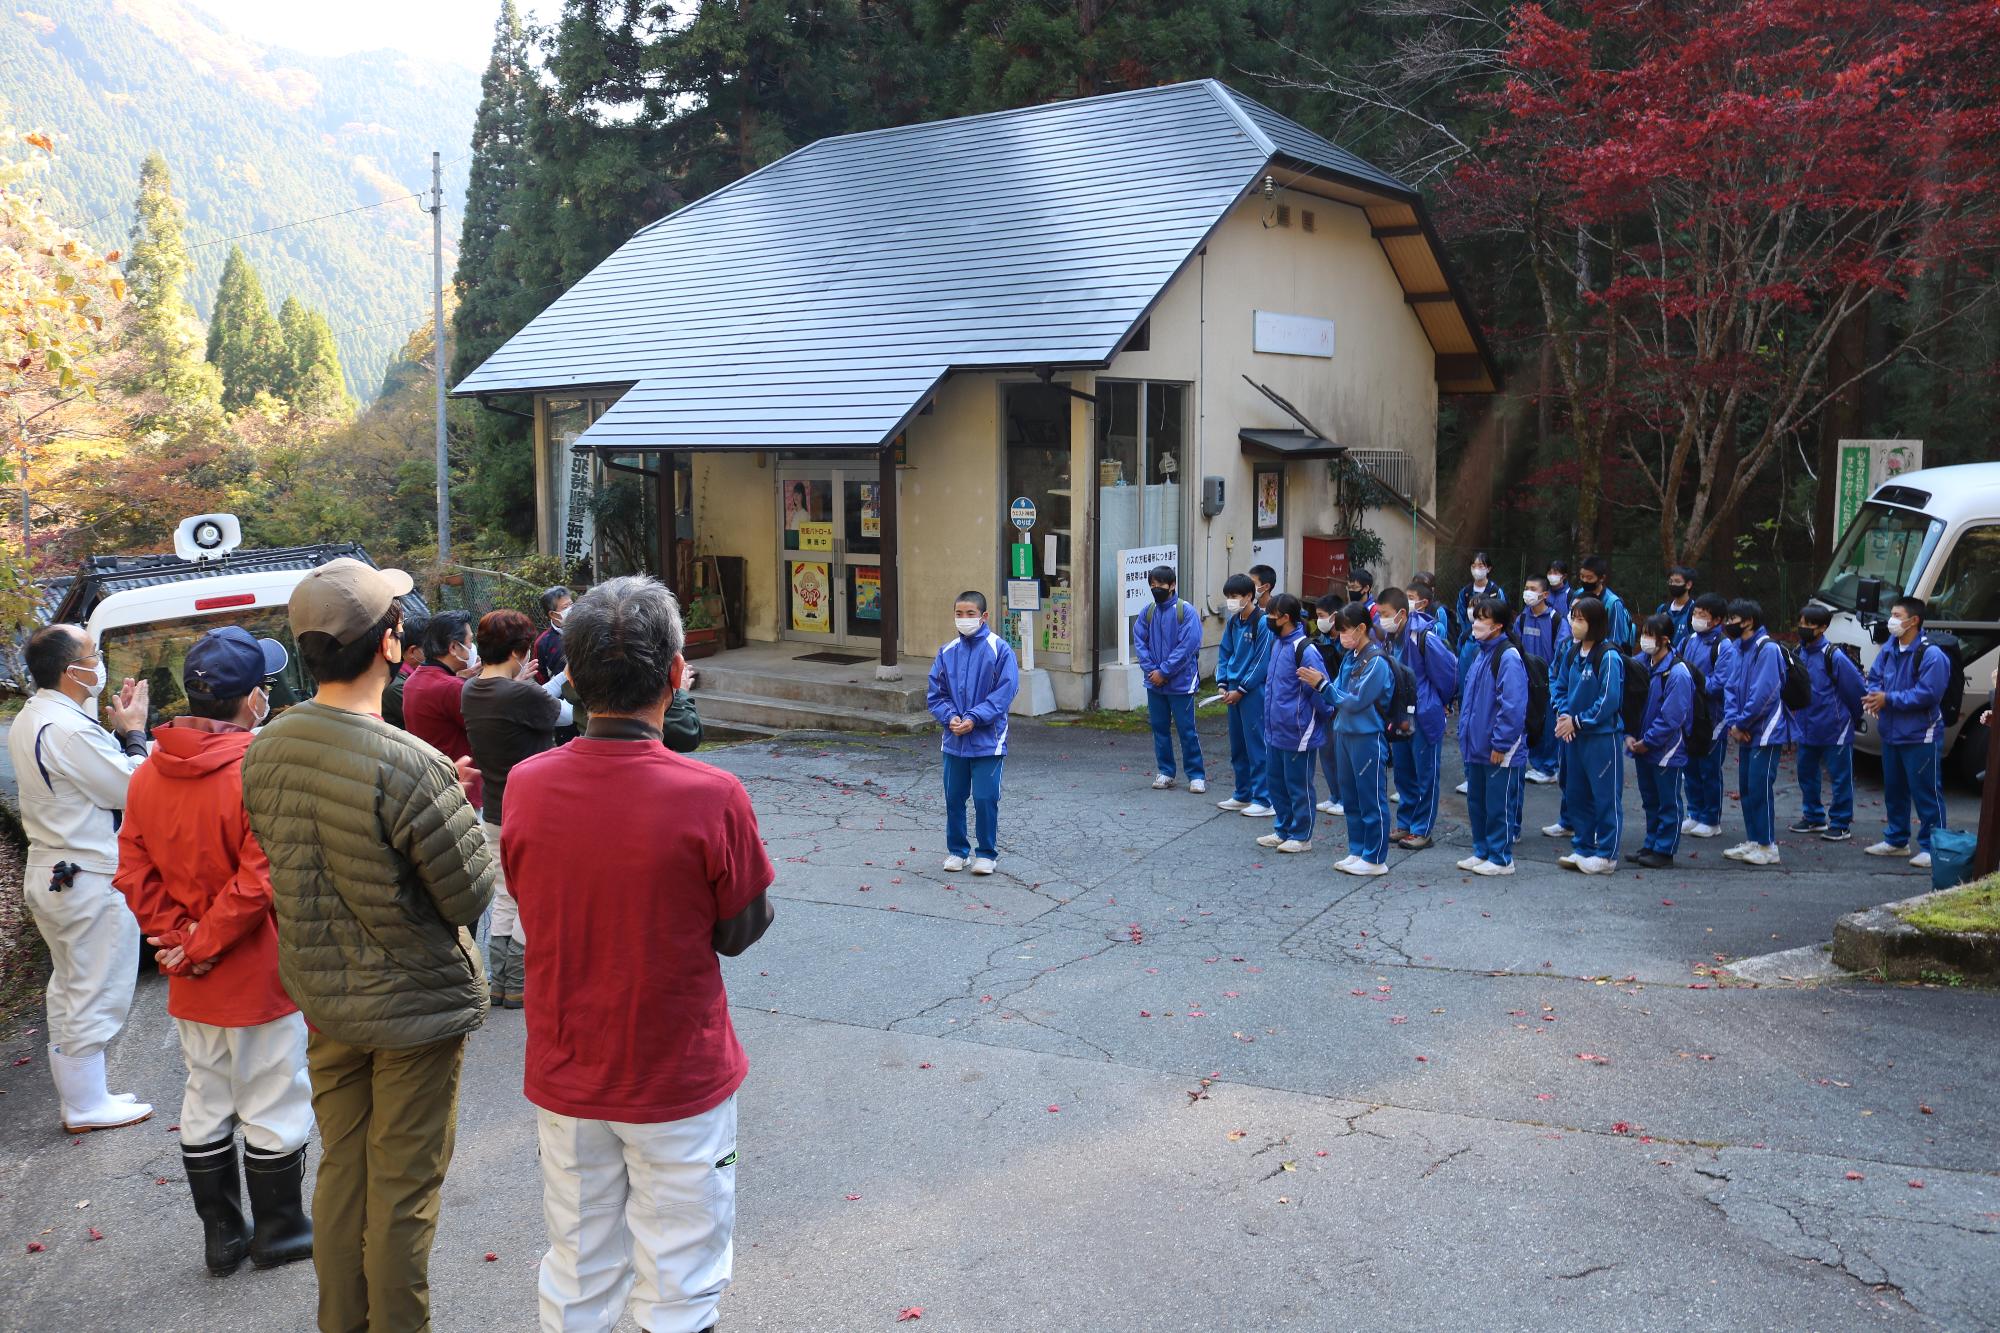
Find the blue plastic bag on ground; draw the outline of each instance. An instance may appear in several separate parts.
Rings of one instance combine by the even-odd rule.
[[[1932,879],[1934,890],[1946,890],[1971,879],[1977,844],[1977,835],[1971,831],[1933,830],[1931,841]]]

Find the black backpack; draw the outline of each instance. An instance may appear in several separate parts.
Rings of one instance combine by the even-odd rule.
[[[1525,726],[1525,736],[1530,746],[1541,745],[1545,739],[1551,695],[1548,663],[1540,658],[1526,653],[1517,638],[1510,634],[1508,642],[1522,659],[1526,672],[1528,687],[1527,716]],[[1499,676],[1501,653],[1495,653],[1490,671],[1496,684]]]
[[[1417,700],[1416,678],[1410,669],[1394,654],[1389,653],[1376,646],[1368,650],[1388,664],[1392,673],[1392,686],[1384,716],[1383,735],[1391,741],[1407,741],[1414,735]]]
[[[1810,677],[1801,659],[1785,644],[1774,639],[1783,658],[1780,691],[1780,701],[1785,708],[1792,711],[1802,711],[1810,706],[1812,699],[1812,686]]]
[[[1621,717],[1625,733],[1632,737],[1642,737],[1649,692],[1649,680],[1651,665],[1642,655],[1619,653],[1623,666]],[[1609,651],[1618,652],[1607,644]]]
[[[1949,668],[1949,674],[1940,703],[1943,725],[1947,727],[1955,724],[1962,714],[1964,705],[1965,679],[1961,644],[1955,635],[1943,632],[1933,634],[1926,632],[1929,643],[1945,655]]]
[[[1686,749],[1690,758],[1699,759],[1707,757],[1713,751],[1714,733],[1713,703],[1708,692],[1704,673],[1691,662],[1683,658],[1678,658],[1678,663],[1686,669],[1692,681],[1693,693]]]

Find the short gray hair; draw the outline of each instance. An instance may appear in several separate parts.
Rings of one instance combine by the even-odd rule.
[[[584,708],[591,713],[629,714],[651,707],[670,691],[670,666],[683,647],[684,636],[679,607],[673,595],[656,580],[643,574],[612,579],[589,590],[571,606],[563,625],[564,649],[571,681]]]

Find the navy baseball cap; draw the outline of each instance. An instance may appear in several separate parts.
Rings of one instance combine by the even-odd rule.
[[[256,638],[240,626],[228,625],[206,632],[187,650],[183,665],[183,685],[189,696],[207,699],[228,699],[244,697],[263,684],[264,680],[283,671],[290,658],[281,642]]]

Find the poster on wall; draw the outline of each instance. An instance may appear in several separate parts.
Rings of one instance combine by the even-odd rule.
[[[811,496],[814,483],[805,479],[783,477],[780,481],[780,493],[783,505],[784,531],[788,536],[798,534],[802,524],[814,518]]]
[[[853,570],[854,584],[854,604],[852,610],[853,617],[858,620],[881,621],[882,614],[880,568],[871,566],[854,566]]]
[[[1046,598],[1041,628],[1043,649],[1051,653],[1070,653],[1072,649],[1071,632],[1072,590],[1063,584],[1051,590]]]
[[[1259,534],[1275,534],[1281,530],[1283,506],[1283,475],[1281,469],[1257,469],[1255,476],[1255,531]]]
[[[1844,533],[1874,489],[1897,476],[1922,468],[1922,441],[1842,439],[1838,443],[1838,458],[1835,527],[1836,535]]]
[[[796,549],[807,551],[828,552],[833,551],[833,524],[829,522],[800,520],[796,526],[797,538]]]
[[[881,535],[880,485],[864,483],[860,485],[861,534],[864,539],[878,539]]]
[[[832,588],[827,563],[807,561],[790,561],[789,567],[790,622],[793,631],[829,635],[832,631]]]

